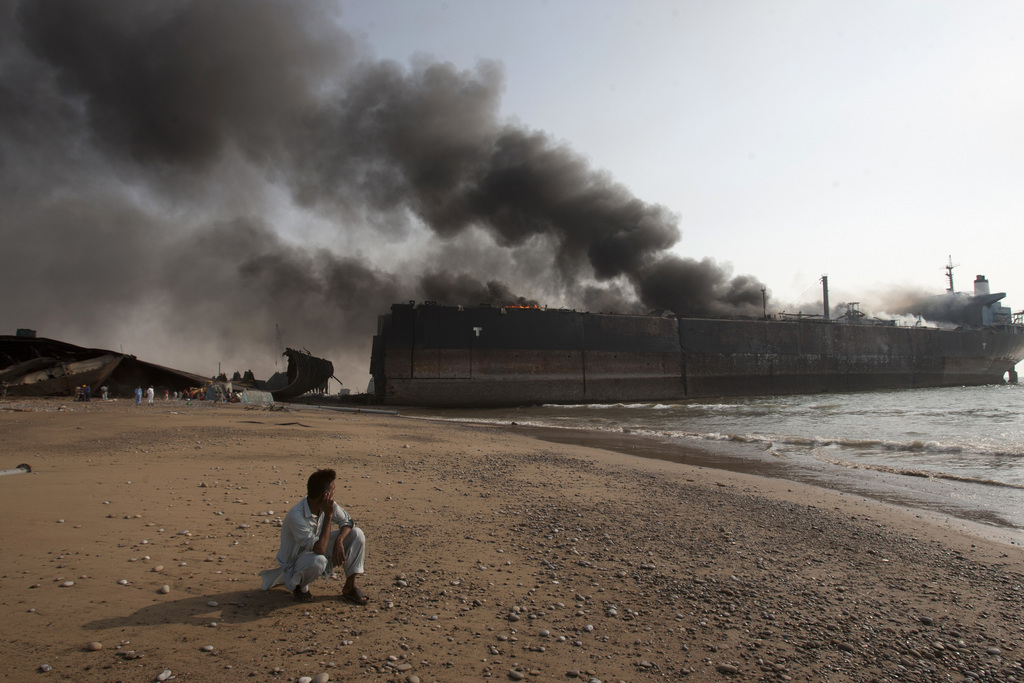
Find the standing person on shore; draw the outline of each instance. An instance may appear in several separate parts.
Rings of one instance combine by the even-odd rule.
[[[143,392],[142,391],[141,386],[137,386],[134,393],[135,395],[135,405],[141,406],[142,402],[142,396]]]
[[[281,545],[276,557],[279,566],[261,572],[263,591],[283,582],[298,601],[305,602],[314,599],[308,585],[319,576],[329,577],[336,567],[343,567],[346,578],[340,597],[359,605],[367,604],[368,598],[356,584],[356,578],[364,572],[365,536],[360,528],[355,527],[351,517],[334,500],[336,472],[332,469],[320,469],[313,473],[307,481],[307,495],[289,511],[284,520],[281,532]],[[331,532],[332,522],[339,528]]]
[[[152,406],[154,403],[154,397],[155,393],[152,385],[146,390],[147,404]]]

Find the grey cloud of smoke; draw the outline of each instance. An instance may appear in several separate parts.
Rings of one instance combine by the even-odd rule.
[[[304,346],[317,355],[363,358],[352,374],[363,378],[377,316],[395,302],[421,298],[462,304],[528,302],[627,312],[669,309],[681,314],[760,314],[761,285],[749,276],[734,277],[715,261],[683,259],[667,252],[681,237],[676,217],[664,207],[644,202],[547,134],[508,124],[498,117],[504,75],[498,63],[482,61],[470,71],[420,57],[407,67],[376,59],[342,28],[343,20],[329,2],[252,0],[132,2],[35,0],[0,4],[0,161],[0,235],[9,249],[0,282],[19,295],[0,304],[0,316],[10,327],[34,324],[50,336],[80,334],[95,345],[113,345],[115,339],[191,340],[162,347],[158,361],[192,370],[188,354],[209,353],[245,368],[266,351],[268,331],[280,322],[290,345]],[[299,243],[271,220],[283,200],[292,214],[329,227],[320,243]],[[379,264],[371,255],[414,244],[427,248]]]
[[[866,317],[884,320],[896,320],[902,325],[922,324],[942,327],[962,325],[969,319],[968,310],[972,304],[970,293],[963,292],[953,296],[948,293],[937,295],[920,288],[904,286],[867,292],[863,300],[847,301],[833,291],[830,308],[830,317],[836,319],[846,315],[851,304],[856,304],[856,309]],[[790,312],[821,316],[823,308],[822,299],[803,302]]]
[[[493,280],[481,284],[474,276],[463,273],[458,274],[435,272],[424,275],[421,281],[422,290],[427,301],[466,301],[494,306],[507,305],[529,305],[536,306],[538,302],[515,295],[504,283]]]

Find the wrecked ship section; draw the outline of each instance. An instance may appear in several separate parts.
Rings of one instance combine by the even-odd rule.
[[[288,360],[287,373],[278,373],[265,382],[255,380],[249,372],[229,383],[224,376],[212,379],[143,361],[133,356],[106,350],[81,347],[57,340],[35,337],[30,330],[20,330],[18,335],[0,335],[0,380],[4,385],[6,397],[74,396],[80,387],[89,386],[98,398],[100,387],[107,387],[111,395],[131,396],[136,387],[153,386],[159,392],[176,392],[193,399],[216,398],[216,388],[230,394],[230,386],[258,395],[258,389],[271,393],[274,401],[288,401],[310,393],[326,393],[328,380],[333,377],[334,369],[331,361],[313,356],[307,351],[288,348],[283,354]]]
[[[112,394],[130,395],[136,386],[152,386],[171,391],[182,391],[209,381],[204,377],[142,361],[133,356],[102,349],[86,348],[47,338],[39,338],[23,332],[16,335],[0,335],[0,382],[6,383],[6,395],[11,396],[43,396],[74,395],[77,388],[86,385],[97,391],[101,386],[107,386]]]
[[[270,378],[263,387],[271,392],[275,401],[288,401],[310,393],[326,394],[328,380],[333,377],[334,371],[333,363],[326,359],[315,357],[307,351],[287,348],[283,354],[288,360],[287,374],[279,373]]]

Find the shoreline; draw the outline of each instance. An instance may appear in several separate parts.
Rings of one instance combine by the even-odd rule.
[[[27,680],[46,663],[50,679],[83,681],[150,680],[167,668],[180,680],[286,681],[327,672],[331,680],[436,681],[492,679],[638,681],[685,677],[690,680],[816,681],[938,680],[974,672],[991,680],[1024,679],[1024,550],[962,533],[959,527],[852,495],[775,479],[618,453],[581,444],[558,444],[504,428],[285,406],[280,411],[169,403],[137,408],[128,401],[94,406],[39,400],[25,412],[0,410],[4,457],[33,465],[33,474],[0,477],[0,509],[11,523],[1,529],[0,596],[11,634],[0,647],[10,680]],[[313,603],[296,603],[283,588],[261,592],[257,572],[272,566],[280,532],[275,522],[302,497],[308,472],[327,465],[340,471],[337,498],[368,535],[367,573],[361,582],[372,602],[361,608],[337,600],[342,581],[317,581]]]
[[[610,432],[583,428],[482,422],[469,419],[439,417],[421,413],[402,417],[500,430],[557,444],[582,446],[612,451],[628,456],[661,461],[697,468],[706,468],[811,487],[830,493],[857,496],[907,515],[929,518],[935,523],[969,535],[1015,547],[1024,547],[1024,530],[1007,522],[976,506],[972,507],[962,501],[926,499],[923,492],[906,486],[905,476],[880,472],[871,472],[875,481],[850,476],[841,470],[825,473],[802,470],[763,456],[752,445],[727,442],[682,443],[646,434]]]
[[[964,505],[956,506],[948,505],[946,509],[930,509],[921,504],[920,498],[894,486],[887,492],[878,487],[865,487],[862,482],[846,485],[841,481],[825,484],[825,477],[802,474],[794,475],[795,469],[786,467],[782,468],[769,461],[751,459],[749,450],[737,446],[678,444],[639,434],[613,434],[592,430],[552,427],[518,427],[514,428],[538,439],[566,444],[571,443],[609,450],[638,457],[655,459],[695,467],[704,467],[731,472],[753,477],[773,479],[809,486],[825,491],[855,495],[909,515],[925,516],[940,524],[959,529],[965,533],[1012,546],[1024,546],[1024,529],[994,519],[986,511]],[[578,432],[571,436],[565,432]]]

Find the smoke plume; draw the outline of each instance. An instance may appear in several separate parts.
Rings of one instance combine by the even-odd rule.
[[[500,64],[483,61],[470,71],[420,57],[407,66],[377,59],[343,28],[344,18],[328,3],[315,0],[123,0],[12,0],[0,6],[0,199],[0,232],[6,249],[0,279],[5,291],[0,316],[8,328],[29,326],[74,343],[144,351],[143,358],[209,374],[214,358],[238,369],[259,365],[274,349],[273,327],[280,324],[286,343],[332,359],[361,388],[377,317],[394,303],[412,299],[464,304],[532,303],[621,312],[671,311],[687,315],[760,314],[762,285],[710,261],[681,258],[668,252],[681,238],[676,217],[664,207],[645,202],[546,133],[510,124],[498,116],[504,76]]]

